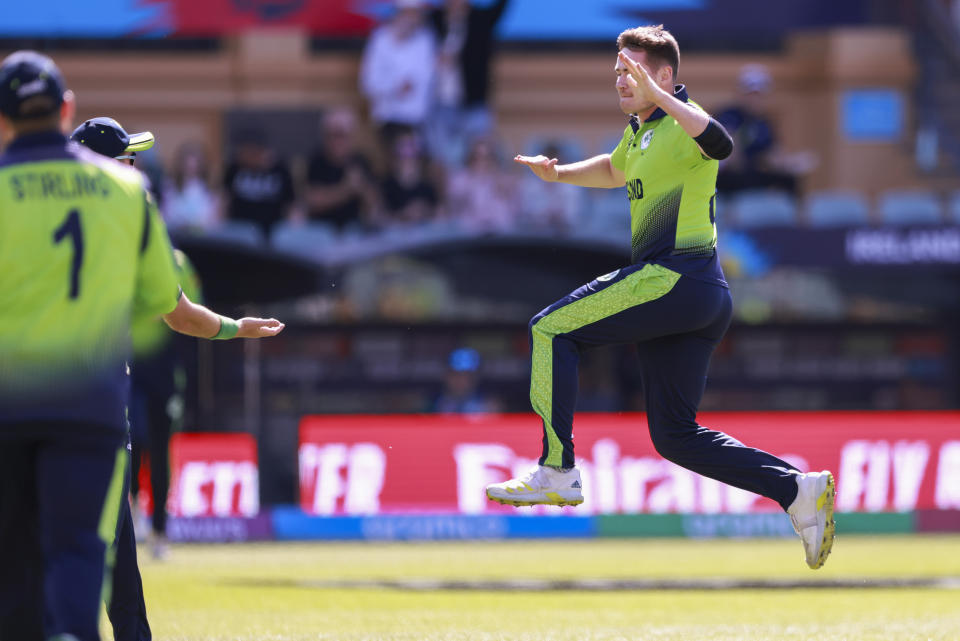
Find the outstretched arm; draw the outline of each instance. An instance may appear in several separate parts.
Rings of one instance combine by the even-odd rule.
[[[275,319],[242,318],[238,321],[218,315],[202,305],[191,302],[186,295],[182,294],[175,309],[162,317],[168,326],[175,331],[191,336],[210,339],[249,338],[257,338],[275,336],[284,328],[284,324]]]
[[[558,165],[558,160],[541,155],[533,157],[518,155],[514,158],[515,162],[528,166],[536,176],[547,182],[561,182],[585,187],[606,188],[615,188],[623,186],[625,182],[624,173],[613,167],[610,161],[610,154],[602,154],[589,159],[570,164]]]

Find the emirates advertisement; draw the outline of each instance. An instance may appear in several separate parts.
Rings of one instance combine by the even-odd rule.
[[[661,458],[652,447],[643,414],[577,414],[573,436],[584,487],[585,503],[577,508],[538,507],[518,509],[497,505],[485,499],[484,486],[523,474],[536,464],[542,437],[538,419],[533,415],[468,416],[307,416],[301,421],[299,452],[300,506],[310,515],[364,515],[413,513],[514,514],[739,513],[779,511],[779,507],[772,501],[694,474]],[[700,423],[727,433],[750,446],[769,451],[804,471],[830,469],[838,479],[837,509],[842,512],[895,512],[960,509],[960,412],[791,412],[787,413],[702,413]]]
[[[256,442],[251,435],[243,433],[178,433],[172,437],[170,447],[171,473],[171,485],[168,503],[168,512],[173,517],[255,517],[259,511],[259,481]]]

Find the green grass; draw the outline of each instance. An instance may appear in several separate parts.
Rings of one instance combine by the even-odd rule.
[[[159,563],[143,558],[141,566],[154,638],[165,641],[236,640],[463,640],[572,641],[645,640],[774,641],[815,639],[821,641],[960,640],[960,590],[934,588],[644,591],[421,591],[364,587],[317,587],[323,581],[425,579],[732,578],[828,580],[837,578],[960,577],[960,537],[889,537],[841,537],[824,569],[814,572],[805,567],[799,540],[652,540],[391,544],[272,544],[174,547],[169,561]]]

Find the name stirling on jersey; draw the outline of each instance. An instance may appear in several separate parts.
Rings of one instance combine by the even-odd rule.
[[[68,200],[84,196],[104,198],[108,198],[110,194],[109,180],[106,175],[99,173],[86,173],[78,171],[68,173],[60,171],[30,171],[14,173],[10,178],[10,184],[15,200],[20,201],[30,199],[49,199]]]

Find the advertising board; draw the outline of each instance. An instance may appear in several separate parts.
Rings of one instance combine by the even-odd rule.
[[[388,514],[437,513],[473,515],[503,513],[518,514],[737,514],[780,511],[773,501],[692,473],[661,458],[651,445],[643,414],[578,414],[574,434],[586,502],[577,508],[538,507],[519,511],[489,502],[484,495],[484,486],[521,474],[537,463],[541,434],[538,419],[531,415],[505,415],[474,418],[459,416],[307,416],[301,421],[299,453],[300,507],[306,514],[363,516]],[[960,412],[838,412],[732,413],[702,414],[701,423],[787,460],[802,470],[832,469],[838,481],[837,510],[843,512],[901,512],[960,509]]]

